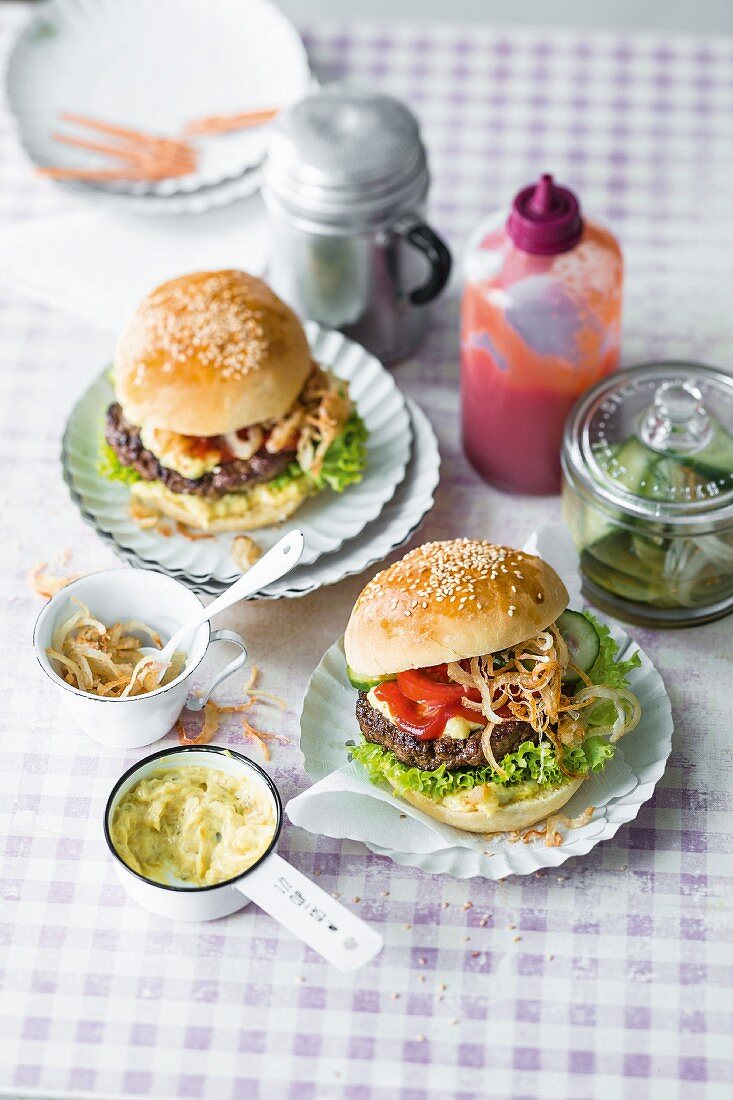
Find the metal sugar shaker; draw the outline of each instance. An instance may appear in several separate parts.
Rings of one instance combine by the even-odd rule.
[[[424,336],[429,320],[428,305],[442,292],[449,278],[452,258],[446,245],[423,219],[430,180],[425,151],[415,117],[405,105],[387,95],[336,83],[304,99],[281,114],[275,122],[263,168],[263,195],[270,215],[272,244],[269,279],[276,292],[304,317],[338,329],[390,364],[411,354]]]

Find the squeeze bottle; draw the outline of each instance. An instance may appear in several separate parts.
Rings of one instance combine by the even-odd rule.
[[[530,494],[559,493],[561,441],[565,419],[578,396],[619,365],[623,264],[619,245],[609,230],[582,217],[577,197],[546,173],[537,183],[518,192],[507,220],[503,212],[484,221],[475,233],[466,258],[461,328],[461,387],[463,447],[470,462],[486,481],[506,491]]]

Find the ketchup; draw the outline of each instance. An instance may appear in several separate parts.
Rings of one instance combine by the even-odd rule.
[[[448,679],[445,665],[398,674],[397,681],[388,681],[377,686],[374,690],[375,698],[387,703],[394,721],[398,728],[420,740],[434,740],[440,738],[451,718],[458,717],[470,722],[481,721],[480,713],[463,705],[461,699],[466,698],[478,702],[481,694],[475,689],[466,689]]]
[[[543,176],[538,184],[517,194],[508,222],[492,219],[479,228],[466,260],[466,282],[462,305],[461,370],[463,445],[470,462],[486,480],[507,491],[540,494],[560,492],[560,453],[564,422],[577,397],[619,365],[623,257],[611,232],[581,217],[577,200],[570,190],[555,185],[551,176]]]

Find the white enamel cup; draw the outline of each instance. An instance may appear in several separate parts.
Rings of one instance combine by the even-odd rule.
[[[116,622],[136,619],[157,631],[164,641],[199,611],[202,605],[198,597],[181,583],[157,572],[130,568],[120,568],[100,571],[80,578],[61,589],[41,610],[34,629],[33,643],[38,662],[51,681],[62,693],[68,711],[80,728],[96,741],[108,746],[129,749],[151,744],[167,734],[186,705],[199,711],[217,685],[243,665],[247,655],[245,643],[237,633],[229,630],[211,630],[209,622],[200,626],[186,647],[186,663],[178,677],[155,691],[126,699],[97,697],[71,686],[63,680],[46,652],[58,627],[78,609],[75,599],[85,604],[93,616],[110,626]],[[216,674],[200,696],[190,695],[191,679],[206,653],[211,642],[226,641],[238,647],[238,655]]]
[[[143,907],[163,918],[185,921],[209,921],[228,915],[245,907],[252,901],[328,961],[343,971],[355,970],[370,962],[382,948],[382,936],[275,853],[283,822],[282,800],[270,777],[249,758],[222,746],[207,745],[165,749],[148,756],[125,772],[112,789],[104,812],[104,834],[121,883],[130,896]],[[112,843],[110,829],[117,805],[126,793],[139,781],[164,768],[182,769],[188,766],[202,766],[254,781],[271,800],[275,815],[275,830],[270,845],[258,862],[241,874],[220,884],[200,887],[181,882],[157,883],[134,871],[125,864]]]

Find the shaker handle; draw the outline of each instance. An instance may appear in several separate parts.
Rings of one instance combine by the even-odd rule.
[[[450,276],[452,261],[451,253],[442,238],[423,221],[411,226],[404,234],[409,242],[426,256],[431,268],[427,281],[421,286],[412,291],[409,296],[410,302],[415,305],[424,305],[436,298],[445,287]]]

